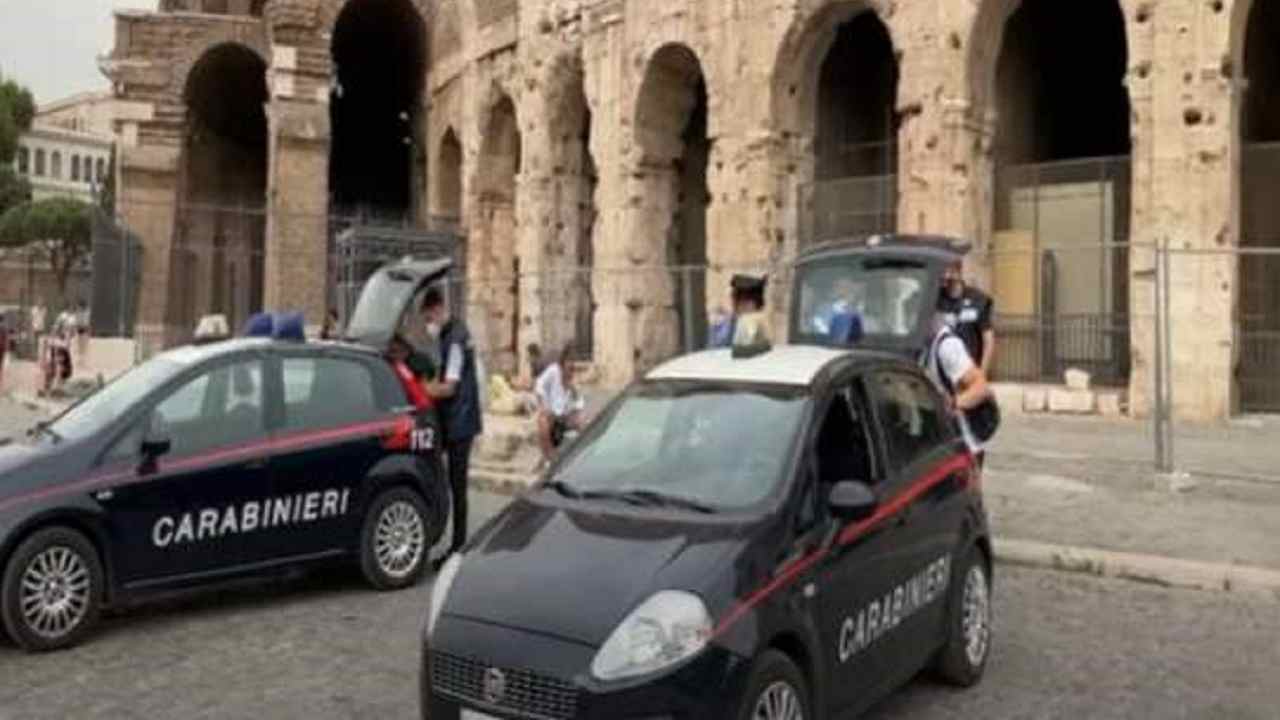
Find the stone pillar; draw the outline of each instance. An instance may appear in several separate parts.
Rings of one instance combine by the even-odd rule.
[[[270,153],[268,169],[267,228],[264,269],[264,305],[267,310],[295,310],[305,313],[309,331],[318,331],[327,306],[328,232],[328,162],[330,133],[328,108],[324,104],[276,99],[268,105]]]
[[[178,329],[171,325],[170,269],[176,213],[179,153],[176,147],[121,146],[118,157],[120,194],[117,203],[118,213],[125,227],[138,235],[142,248],[138,313],[135,334],[142,357],[148,357],[162,350],[175,340]]]

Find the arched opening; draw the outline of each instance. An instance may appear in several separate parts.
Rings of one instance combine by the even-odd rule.
[[[1240,221],[1239,244],[1244,249],[1280,248],[1280,204],[1276,203],[1274,190],[1280,179],[1280,49],[1274,41],[1280,34],[1280,4],[1256,0],[1248,10],[1243,40],[1244,75],[1247,81],[1240,110]],[[1280,412],[1280,387],[1275,368],[1280,366],[1280,262],[1280,256],[1256,254],[1242,256],[1239,266],[1238,313],[1239,331],[1239,399],[1242,412]]]
[[[263,301],[263,257],[265,233],[265,200],[268,149],[266,63],[256,52],[242,45],[224,44],[209,50],[195,65],[188,78],[184,96],[187,112],[171,289],[172,322],[183,332],[192,332],[199,317],[210,314],[225,314],[233,327],[238,327],[250,314],[260,309]],[[248,278],[248,284],[237,284],[235,278]]]
[[[662,297],[661,287],[652,287],[652,302],[660,308],[673,308],[676,325],[666,337],[687,351],[704,346],[708,329],[706,271],[708,261],[706,220],[711,199],[707,174],[712,144],[709,134],[708,96],[705,80],[697,55],[683,45],[668,45],[659,50],[650,62],[641,89],[636,124],[644,156],[646,185],[645,202],[654,212],[653,227],[664,244],[665,256],[655,259],[671,268],[670,296]],[[656,354],[654,360],[677,349],[658,346],[645,349]]]
[[[583,69],[579,57],[562,57],[554,66],[550,81],[553,94],[547,101],[553,113],[548,126],[551,132],[555,213],[555,238],[548,250],[544,265],[547,271],[540,294],[545,299],[541,314],[547,325],[542,336],[554,350],[571,343],[577,359],[588,360],[594,356],[594,335],[595,301],[592,272],[594,253],[593,243],[596,220],[595,194],[598,183],[597,169],[590,149],[592,117],[585,94]]]
[[[338,214],[406,223],[414,221],[416,189],[423,171],[423,155],[418,132],[427,55],[425,23],[410,0],[349,0],[338,17],[332,39],[333,79],[331,106],[332,134],[330,164],[331,207]]]
[[[462,213],[462,176],[463,154],[461,145],[453,129],[449,127],[441,141],[435,173],[437,178],[436,189],[435,213],[452,222],[460,221]]]
[[[1130,213],[1130,107],[1126,86],[1127,48],[1125,20],[1118,0],[1080,0],[1068,4],[1052,0],[1025,0],[1004,25],[1002,43],[994,71],[995,164],[993,236],[991,246],[992,287],[1000,323],[995,375],[1003,380],[1060,382],[1065,369],[1078,368],[1091,372],[1095,385],[1127,386],[1129,377],[1128,248]],[[1089,37],[1088,52],[1081,52],[1082,37]]]
[[[470,295],[489,311],[484,319],[469,317],[473,325],[484,323],[485,348],[492,368],[500,373],[515,373],[518,358],[521,315],[520,300],[520,260],[517,250],[518,234],[518,178],[521,168],[522,142],[514,101],[503,93],[490,111],[484,130],[479,165],[477,211],[472,230],[473,243],[469,255]]]

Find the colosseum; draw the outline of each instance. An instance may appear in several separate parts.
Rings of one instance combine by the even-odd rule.
[[[736,268],[778,269],[805,243],[846,232],[944,233],[974,241],[970,275],[997,298],[1002,379],[1056,383],[1067,365],[1088,368],[1096,382],[1126,389],[1129,411],[1142,416],[1151,406],[1156,339],[1155,246],[1170,244],[1171,371],[1177,417],[1207,420],[1280,407],[1275,378],[1280,355],[1280,264],[1240,251],[1280,245],[1280,209],[1264,188],[1280,177],[1279,4],[1236,0],[196,0],[161,0],[155,12],[117,12],[115,49],[101,61],[122,104],[119,215],[144,243],[144,272],[138,334],[154,346],[174,341],[193,313],[235,305],[300,308],[318,319],[330,301],[332,217],[355,209],[406,218],[406,226],[428,229],[449,220],[466,240],[468,296],[495,364],[509,366],[525,343],[584,342],[607,381],[622,383],[699,334]],[[784,272],[769,296],[776,313],[787,305]],[[209,270],[192,247],[216,247],[222,264]]]

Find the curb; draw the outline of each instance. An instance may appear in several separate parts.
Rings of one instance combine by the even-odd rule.
[[[996,561],[1003,564],[1131,581],[1171,588],[1250,595],[1280,601],[1280,570],[1229,564],[1186,560],[1169,557],[1128,553],[996,537],[993,542]],[[473,490],[511,497],[519,495],[532,487],[527,475],[501,473],[485,469],[471,473],[470,481]]]
[[[1280,601],[1280,571],[1256,567],[1186,560],[1174,558],[1050,544],[1023,540],[995,538],[994,549],[997,561],[1012,565],[1055,570],[1144,583],[1172,588],[1254,595]]]

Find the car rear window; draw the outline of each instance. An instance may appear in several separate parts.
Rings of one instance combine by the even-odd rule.
[[[285,409],[284,428],[290,430],[321,429],[375,419],[381,414],[374,387],[375,379],[371,368],[368,364],[353,360],[324,357],[320,358],[286,358],[283,362],[283,378]]]

